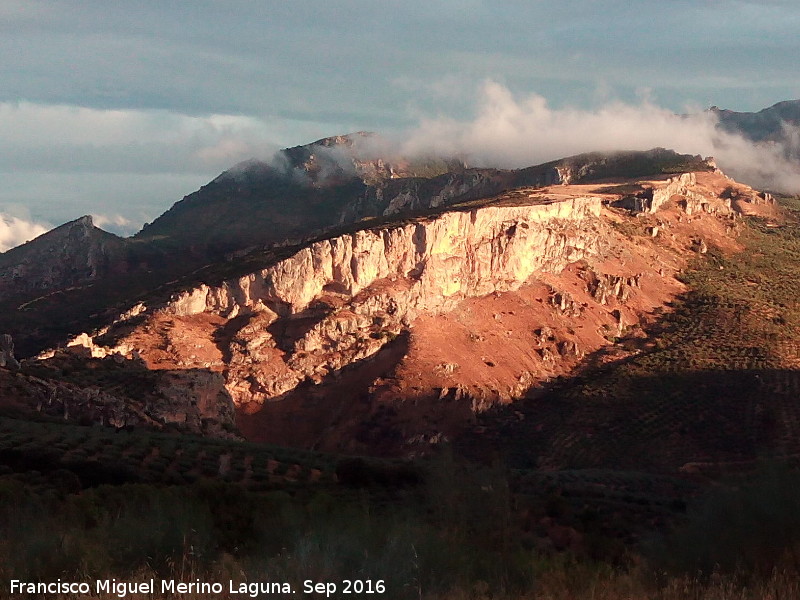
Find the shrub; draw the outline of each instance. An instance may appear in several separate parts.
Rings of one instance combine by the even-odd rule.
[[[794,568],[800,567],[796,559],[800,546],[800,473],[781,465],[766,465],[752,478],[744,482],[733,482],[689,508],[685,523],[665,539],[651,547],[651,555],[657,564],[675,572],[688,573],[722,571],[730,573],[738,570],[745,573],[767,575],[788,555],[795,563]]]

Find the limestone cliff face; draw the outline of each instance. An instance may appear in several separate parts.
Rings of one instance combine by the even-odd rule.
[[[517,289],[536,271],[558,272],[571,262],[603,254],[608,243],[599,218],[603,199],[597,196],[578,196],[553,200],[533,190],[520,190],[504,205],[490,205],[383,228],[363,230],[314,243],[272,266],[215,286],[201,285],[176,296],[165,306],[148,308],[141,304],[120,319],[119,329],[133,318],[153,320],[207,315],[219,319],[205,335],[224,348],[221,357],[174,349],[181,344],[165,343],[176,366],[224,370],[227,388],[237,404],[275,400],[304,381],[317,382],[344,367],[371,356],[409,326],[419,314],[441,314],[464,299]],[[148,347],[131,336],[117,338],[113,348],[98,343],[106,329],[94,336],[80,335],[68,344],[73,350],[85,348],[87,355],[98,358],[116,353],[129,357],[141,357],[155,365],[153,342]]]
[[[394,398],[428,398],[457,420],[497,402],[512,401],[538,382],[567,372],[585,355],[614,340],[682,287],[674,278],[702,231],[725,237],[733,229],[730,200],[721,192],[731,183],[722,176],[711,172],[625,183],[616,194],[608,184],[522,188],[436,216],[417,218],[315,241],[268,267],[212,285],[197,285],[158,305],[138,304],[108,328],[72,339],[70,351],[100,358],[115,354],[144,361],[148,368],[173,373],[179,370],[218,376],[234,403],[244,411],[257,411],[288,427],[299,410],[308,431],[288,443],[315,444],[333,424],[318,416],[337,402],[353,393],[352,380],[357,377],[372,400],[390,405]],[[642,192],[631,212],[614,210],[631,188]],[[425,427],[397,425],[397,440],[413,440]],[[312,395],[320,405],[298,407]],[[363,415],[349,417],[354,432]],[[420,379],[419,364],[432,373]],[[428,439],[439,439],[437,432],[424,432]]]
[[[247,324],[233,338],[227,376],[229,388],[238,403],[261,402],[280,396],[305,379],[317,380],[345,366],[374,354],[420,313],[443,313],[463,299],[516,289],[536,271],[558,271],[570,263],[603,252],[604,239],[597,232],[601,201],[600,197],[580,197],[562,201],[520,206],[494,206],[445,214],[438,218],[385,229],[366,230],[318,242],[267,269],[212,287],[203,285],[177,297],[161,311],[181,316],[211,312],[227,319],[244,318]],[[303,323],[299,333],[286,334],[285,329]],[[270,332],[285,331],[278,339]],[[257,366],[262,363],[270,365],[262,371]]]
[[[537,269],[558,269],[596,249],[598,241],[584,231],[575,231],[574,223],[589,225],[591,217],[599,217],[602,201],[598,196],[515,207],[486,207],[467,212],[447,213],[435,219],[375,230],[365,230],[315,243],[269,268],[225,283],[218,287],[201,286],[174,299],[168,309],[182,315],[212,311],[230,318],[244,309],[258,311],[265,307],[282,316],[297,314],[325,292],[354,298],[363,290],[381,280],[393,281],[405,277],[413,282],[403,294],[409,299],[405,304],[412,310],[441,310],[454,300],[515,288]]]
[[[641,191],[627,195],[611,203],[613,206],[625,208],[637,214],[654,214],[668,203],[674,199],[678,202],[683,211],[689,215],[699,212],[717,214],[723,216],[732,214],[734,210],[730,195],[709,195],[707,190],[703,190],[697,186],[697,173],[691,172],[668,178],[664,181],[643,183]],[[751,197],[758,199],[764,196],[759,196],[748,187],[749,192],[746,196],[749,202]],[[717,172],[720,177],[724,178],[721,172]]]

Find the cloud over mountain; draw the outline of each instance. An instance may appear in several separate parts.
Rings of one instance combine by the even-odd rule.
[[[634,104],[612,101],[595,109],[551,108],[545,98],[537,94],[517,98],[507,87],[489,80],[484,86],[473,118],[461,120],[444,117],[422,120],[401,143],[403,152],[412,154],[431,153],[444,155],[461,154],[477,164],[489,166],[522,167],[588,151],[644,150],[656,147],[664,147],[685,153],[714,156],[722,169],[732,176],[752,185],[790,192],[800,192],[800,164],[786,158],[788,145],[798,138],[796,129],[788,126],[785,141],[756,144],[737,134],[725,132],[716,127],[718,118],[711,112],[696,111],[689,115],[678,115],[647,100]]]
[[[29,221],[13,216],[0,213],[0,252],[4,252],[11,248],[26,242],[46,232],[51,226]]]

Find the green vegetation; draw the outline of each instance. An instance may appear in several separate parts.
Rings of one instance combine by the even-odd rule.
[[[101,484],[144,483],[162,484],[199,481],[205,477],[218,478],[224,472],[225,481],[242,485],[253,492],[281,488],[289,484],[298,485],[311,481],[321,484],[333,482],[336,463],[335,457],[301,450],[264,445],[155,432],[115,430],[101,427],[82,426],[52,421],[37,422],[0,417],[0,463],[13,471],[12,478],[23,481],[34,471],[38,480],[46,482],[51,475],[67,471],[75,475],[83,488]],[[293,465],[299,466],[289,482],[287,474]]]
[[[533,401],[513,407],[525,420],[501,410],[485,415],[487,431],[502,431],[504,439],[495,441],[512,465],[519,468],[576,469],[595,468],[673,474],[693,460],[712,465],[800,455],[800,406],[797,402],[800,380],[797,369],[800,344],[800,229],[793,223],[777,227],[755,219],[746,221],[739,240],[745,248],[736,254],[724,254],[713,247],[682,275],[689,290],[647,330],[647,340],[620,340],[632,353],[628,358],[608,363],[602,351],[586,359],[584,369],[574,377],[554,382],[550,391]]]
[[[794,457],[800,455],[800,378],[797,373],[800,314],[800,229],[793,224],[775,228],[754,219],[743,226],[741,254],[725,255],[713,248],[683,275],[689,291],[647,331],[648,336],[627,359],[610,363],[589,355],[584,371],[532,401],[482,415],[483,431],[432,458],[410,462],[335,456],[249,443],[143,431],[121,431],[56,422],[0,418],[0,597],[12,577],[31,581],[159,578],[217,581],[325,581],[355,578],[386,581],[386,598],[677,599],[755,599],[800,597],[800,477]]]

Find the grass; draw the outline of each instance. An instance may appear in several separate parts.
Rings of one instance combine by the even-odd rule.
[[[556,382],[548,393],[515,405],[514,410],[526,415],[523,421],[502,408],[485,414],[487,431],[499,433],[489,442],[517,468],[576,469],[608,469],[673,474],[689,462],[721,464],[800,454],[800,405],[796,402],[800,387],[800,255],[800,229],[793,223],[777,228],[751,218],[740,236],[746,250],[731,256],[712,249],[682,274],[689,291],[646,332],[649,340],[627,359],[597,367],[592,356],[587,357],[586,366],[576,377]]]
[[[0,596],[11,577],[36,580],[169,577],[302,582],[350,577],[386,581],[388,598],[481,598],[706,600],[800,597],[800,526],[796,514],[800,477],[787,458],[800,454],[800,379],[797,374],[800,274],[800,232],[795,225],[775,228],[751,219],[741,234],[746,251],[731,257],[712,250],[683,274],[690,291],[648,331],[649,343],[626,360],[586,370],[538,399],[513,406],[525,419],[499,411],[485,414],[497,439],[468,439],[474,453],[495,458],[491,464],[465,462],[446,452],[434,459],[415,463],[340,457],[262,445],[153,432],[118,432],[57,422],[0,418]],[[761,467],[762,457],[778,458],[782,466]],[[711,495],[704,482],[713,477],[717,482]],[[704,456],[690,471],[678,469]]]
[[[287,483],[281,476],[286,474],[292,465],[300,465],[291,483],[304,484],[310,482],[312,471],[318,473],[315,483],[323,484],[333,482],[336,461],[333,457],[311,452],[264,445],[151,432],[112,431],[106,428],[45,421],[39,422],[0,417],[0,463],[10,466],[17,473],[33,468],[43,473],[51,473],[66,469],[81,473],[89,467],[97,478],[116,481],[166,483],[170,472],[184,473],[199,470],[202,474],[213,478],[218,476],[221,456],[231,455],[229,481],[243,484],[246,471],[252,473],[246,486],[255,489],[268,489],[275,484]],[[274,461],[279,468],[271,470],[267,467],[268,461]],[[84,473],[94,483],[93,473]]]

